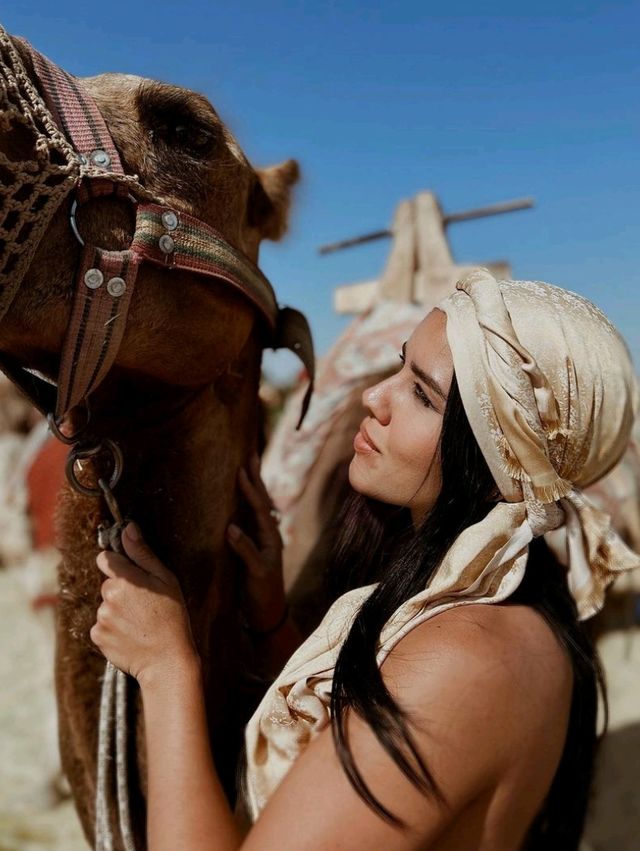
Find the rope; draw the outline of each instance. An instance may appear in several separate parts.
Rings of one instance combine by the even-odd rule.
[[[95,809],[95,851],[113,851],[113,836],[109,815],[109,804],[114,787],[111,771],[113,764],[113,751],[115,742],[115,789],[120,837],[124,851],[136,851],[131,822],[128,780],[128,756],[127,675],[107,661],[102,684],[99,725],[97,775]],[[122,554],[121,535],[124,522],[118,503],[111,490],[104,480],[100,478],[99,483],[114,522],[114,526],[101,528],[98,537],[99,545],[104,549],[111,549]]]
[[[99,722],[98,755],[96,797],[95,845],[96,851],[113,851],[113,838],[110,827],[108,807],[109,772],[109,761],[111,757],[113,722],[114,684],[116,669],[111,663],[107,662],[102,684]]]
[[[110,794],[113,788],[111,769],[113,762],[113,747],[115,738],[116,796],[120,834],[125,851],[136,851],[131,823],[128,784],[127,740],[128,736],[127,711],[127,676],[111,663],[107,662],[102,684],[99,725],[97,777],[96,795],[95,846],[96,851],[113,851],[113,843],[114,839],[109,816],[109,806]]]
[[[116,786],[120,831],[125,851],[136,851],[131,825],[129,799],[129,791],[127,771],[128,764],[127,759],[127,744],[128,738],[127,715],[127,675],[118,669],[116,676]]]

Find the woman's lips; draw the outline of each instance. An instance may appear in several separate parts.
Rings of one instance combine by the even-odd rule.
[[[379,452],[367,434],[365,427],[361,426],[353,441],[353,447],[355,451],[365,454],[368,453],[379,453]]]

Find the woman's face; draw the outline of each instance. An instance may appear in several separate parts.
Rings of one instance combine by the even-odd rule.
[[[441,488],[441,467],[439,455],[439,441],[446,402],[453,374],[453,363],[446,337],[446,315],[436,308],[421,322],[403,347],[402,366],[396,374],[363,392],[363,403],[369,412],[354,440],[355,453],[349,468],[349,481],[356,491],[386,503],[409,508],[416,526],[433,506]]]

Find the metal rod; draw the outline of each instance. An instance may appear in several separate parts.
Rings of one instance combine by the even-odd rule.
[[[534,206],[534,200],[531,196],[510,201],[501,202],[483,207],[445,215],[442,220],[444,226],[454,223],[531,208]],[[319,254],[323,255],[369,242],[392,236],[392,229],[383,229],[359,236],[320,246],[317,250]]]

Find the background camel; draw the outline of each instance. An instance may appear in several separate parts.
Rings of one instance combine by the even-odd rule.
[[[238,569],[224,543],[224,530],[238,508],[235,474],[256,444],[257,394],[262,346],[266,341],[249,300],[223,283],[146,265],[139,274],[130,309],[128,324],[114,368],[92,397],[91,438],[110,437],[122,446],[126,468],[116,493],[124,513],[138,520],[151,546],[179,576],[189,608],[194,636],[202,658],[215,756],[228,789],[233,789],[233,776],[242,727],[252,704],[251,652],[239,629]],[[207,99],[193,92],[127,75],[109,74],[78,81],[96,100],[127,172],[138,174],[146,189],[179,213],[190,213],[216,229],[229,243],[256,262],[261,238],[279,239],[285,231],[292,187],[299,175],[294,160],[263,170],[253,169]],[[99,687],[105,661],[87,637],[98,605],[101,576],[95,567],[97,526],[106,519],[103,505],[66,487],[61,494],[58,523],[63,560],[59,572],[60,597],[57,622],[56,676],[62,758],[86,835],[93,842],[96,749]],[[68,322],[78,245],[69,229],[66,203],[52,220],[10,310],[0,325],[0,352],[54,380],[58,374],[61,347]],[[131,242],[131,210],[128,202],[98,199],[83,208],[79,226],[86,241],[111,249],[123,249]],[[144,847],[144,758],[140,746],[131,796],[138,846]],[[29,133],[4,126],[0,141],[0,152],[11,158],[31,156]],[[33,77],[29,54],[16,42],[26,68]],[[140,726],[139,704],[132,709]]]

